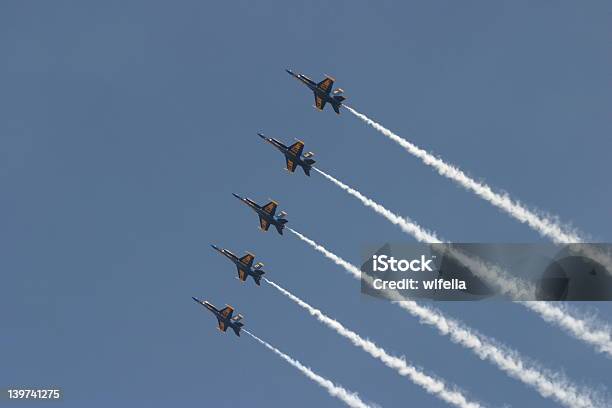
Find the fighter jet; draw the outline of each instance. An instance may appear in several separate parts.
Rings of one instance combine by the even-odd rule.
[[[245,325],[239,321],[244,317],[239,314],[233,318],[232,315],[234,310],[231,306],[227,305],[224,309],[219,310],[213,305],[207,301],[202,301],[194,297],[192,297],[193,300],[206,308],[214,314],[217,319],[218,323],[218,329],[224,333],[228,327],[231,327],[237,336],[240,336],[240,330]]]
[[[331,104],[334,110],[338,114],[340,114],[339,109],[343,102],[346,98],[341,95],[344,91],[339,88],[331,92],[335,79],[326,75],[326,78],[318,83],[315,82],[303,74],[297,74],[286,68],[286,72],[302,82],[313,91],[315,99],[315,106],[318,110],[322,110],[327,102]]]
[[[305,144],[299,140],[290,146],[288,147],[281,142],[273,138],[266,137],[261,133],[257,133],[260,137],[272,145],[282,153],[284,154],[286,161],[286,169],[290,172],[294,172],[297,166],[301,166],[304,172],[308,176],[310,176],[310,170],[315,162],[312,158],[315,154],[309,151],[302,156],[302,152]]]
[[[247,252],[243,257],[239,258],[229,250],[220,248],[212,244],[211,247],[232,261],[236,265],[238,272],[238,279],[243,282],[246,281],[247,277],[250,275],[259,287],[262,276],[265,272],[261,269],[264,265],[261,261],[253,265],[253,263],[255,256],[252,254]]]
[[[288,221],[284,218],[287,214],[282,210],[277,217],[275,213],[278,204],[273,200],[263,206],[260,206],[249,198],[243,198],[233,192],[234,196],[253,209],[258,214],[260,223],[260,229],[266,232],[271,224],[275,226],[279,234],[283,236],[283,228]]]

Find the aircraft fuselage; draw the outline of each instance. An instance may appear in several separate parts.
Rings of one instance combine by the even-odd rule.
[[[260,206],[249,198],[243,198],[236,194],[232,194],[237,198],[247,205],[257,213],[259,217],[263,219],[270,224],[275,226],[280,231],[284,226],[285,220],[279,217],[272,215],[267,212]]]
[[[291,75],[307,86],[310,89],[314,92],[315,96],[322,98],[326,102],[330,103],[334,105],[338,103],[333,97],[330,92],[322,89],[318,86],[318,84],[308,77],[302,74],[296,74],[290,70],[285,70]]]
[[[220,248],[216,246],[211,244],[211,247],[226,257],[235,264],[238,270],[238,278],[242,281],[246,281],[246,276],[251,276],[255,282],[259,286],[262,275],[266,272],[260,269],[263,264],[259,262],[257,265],[253,266],[254,255],[247,253],[250,257],[250,262],[248,263],[243,261],[244,257],[240,258],[230,251],[226,249]],[[247,274],[245,276],[241,275],[241,271]]]
[[[213,305],[207,301],[201,301],[193,296],[192,299],[203,306],[212,313],[217,318],[218,324],[222,323],[225,328],[232,328],[238,337],[242,324],[235,320],[230,317],[226,317],[222,315],[220,311]]]
[[[274,147],[284,155],[287,161],[293,162],[297,165],[303,168],[305,173],[309,175],[310,170],[315,161],[311,159],[305,161],[301,154],[302,153],[298,154],[291,150],[289,145],[287,146],[278,140],[273,138],[269,138],[265,136],[261,133],[258,133],[259,136]]]
[[[238,257],[230,251],[226,249],[216,247],[215,245],[211,245],[211,247],[229,259],[235,264],[238,266],[242,266],[243,265],[240,261]]]
[[[300,155],[294,153],[286,146],[280,142],[275,139],[271,139],[270,143],[274,146],[289,160],[293,161],[300,166],[309,166],[309,164],[305,163]]]

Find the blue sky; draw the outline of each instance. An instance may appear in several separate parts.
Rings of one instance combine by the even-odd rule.
[[[553,404],[385,302],[361,297],[358,282],[292,236],[259,232],[255,215],[231,196],[233,191],[261,202],[274,197],[289,214],[290,225],[346,259],[358,264],[362,246],[380,242],[410,242],[411,238],[317,175],[287,174],[280,155],[255,135],[259,131],[286,141],[302,138],[322,169],[445,238],[461,242],[541,242],[540,236],[441,177],[345,111],[341,116],[312,109],[312,96],[283,71],[288,67],[318,79],[325,73],[335,76],[350,104],[394,131],[529,204],[561,216],[598,241],[611,241],[611,109],[610,4],[602,1],[584,2],[258,2],[10,2],[0,5],[0,153],[2,280],[0,294],[1,387],[60,387],[64,393],[63,406],[200,404],[204,406],[342,406],[317,386],[250,338],[217,333],[212,316],[193,303],[191,295],[237,307],[251,331],[325,376],[383,406],[441,406],[445,405],[331,332],[268,286],[240,285],[232,265],[208,246],[213,243],[240,253],[249,250],[266,264],[267,276],[385,348],[458,385],[486,404],[547,407]],[[610,361],[514,304],[437,303],[445,312],[583,384],[609,388]],[[579,305],[611,321],[612,305],[600,303]]]

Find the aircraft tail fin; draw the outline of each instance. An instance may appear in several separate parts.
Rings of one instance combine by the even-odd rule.
[[[254,273],[252,275],[254,282],[255,280],[256,285],[260,286],[260,284],[262,277],[265,273],[265,272],[260,270],[258,271],[254,271]]]
[[[240,331],[244,324],[240,322],[234,322],[231,327],[237,336],[240,337]]]
[[[277,230],[280,235],[283,235],[283,229],[285,225],[288,221],[285,219],[278,219],[278,223],[275,224],[275,226]]]
[[[337,114],[341,114],[340,113],[339,109],[342,104],[342,102],[346,99],[344,96],[340,95],[334,95],[333,98],[335,102],[335,103],[332,104],[332,106],[334,110]]]
[[[302,166],[304,173],[308,176],[310,176],[310,171],[312,166],[315,162],[315,160],[309,159],[304,159],[305,165]]]

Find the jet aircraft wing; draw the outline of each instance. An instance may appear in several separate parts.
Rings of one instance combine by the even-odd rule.
[[[326,77],[326,78],[317,84],[317,87],[322,90],[328,94],[329,94],[333,86],[334,80],[334,79],[330,77]]]
[[[218,322],[218,326],[219,330],[223,331],[224,332],[226,331],[227,327],[223,321],[219,319]]]
[[[277,207],[277,203],[275,201],[271,201],[261,208],[264,209],[262,210],[271,215],[274,215]]]
[[[304,147],[304,143],[301,141],[297,141],[289,147],[289,150],[298,157],[300,157],[302,153]]]
[[[293,172],[294,172],[297,166],[295,162],[294,161],[287,158],[286,159],[286,167],[288,171]]]
[[[270,225],[268,221],[261,217],[259,217],[260,223],[260,228],[264,231],[268,231],[268,229]]]
[[[245,280],[246,282],[247,276],[248,276],[246,271],[240,268],[238,268],[238,275],[240,280],[244,282]]]
[[[319,96],[318,97],[315,93],[315,107],[319,110],[323,110],[324,106],[325,106],[326,102],[324,99]]]
[[[243,263],[249,266],[251,266],[253,262],[254,258],[254,255],[247,253],[247,254],[240,258],[239,260]]]
[[[219,312],[223,317],[227,318],[231,318],[234,310],[231,306],[226,306],[226,307],[220,310]]]

